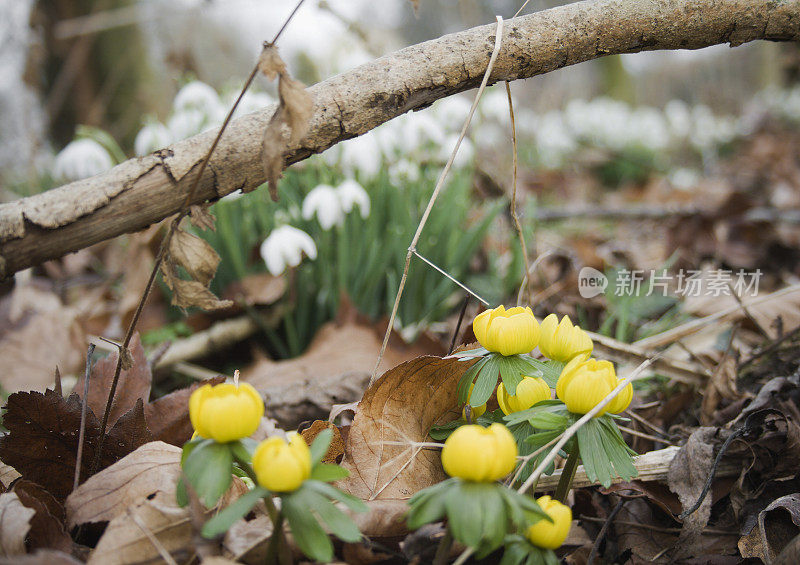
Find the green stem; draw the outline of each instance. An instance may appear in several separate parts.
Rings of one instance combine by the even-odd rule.
[[[445,534],[439,544],[433,561],[433,565],[446,565],[449,557],[450,551],[453,541],[453,537],[448,527],[445,532]]]
[[[272,499],[271,493],[263,498],[264,499],[268,514],[273,525],[273,534],[268,541],[266,563],[272,565],[277,563],[281,565],[292,565],[292,560],[290,550],[284,538],[283,526],[284,516],[276,507]],[[255,484],[258,484],[256,475],[250,463],[234,455],[234,458],[237,464]]]
[[[573,446],[562,472],[555,494],[554,499],[564,503],[569,492],[573,481],[580,457],[580,454],[577,442],[573,442]]]

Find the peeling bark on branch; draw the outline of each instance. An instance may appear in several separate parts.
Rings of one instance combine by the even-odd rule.
[[[735,46],[754,40],[800,41],[800,0],[587,0],[513,19],[506,24],[502,49],[489,82],[527,78],[574,64],[612,54],[669,49],[694,49],[725,43]],[[127,161],[104,174],[0,206],[0,277],[116,236],[141,229],[178,211],[199,165],[216,132],[210,131],[177,143],[152,155]],[[307,136],[289,150],[286,166],[323,151],[337,143],[362,134],[406,112],[426,107],[436,100],[477,86],[490,58],[496,26],[492,24],[452,34],[398,51],[309,88],[315,100],[315,110]],[[274,105],[230,123],[200,182],[193,204],[220,197],[239,189],[253,189],[265,181],[260,155],[263,130],[275,110]]]

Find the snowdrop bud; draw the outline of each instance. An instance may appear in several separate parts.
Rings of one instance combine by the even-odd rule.
[[[352,179],[347,179],[337,187],[337,191],[342,210],[346,213],[350,213],[354,205],[358,205],[362,218],[367,218],[370,213],[370,200],[368,194],[358,182]]]
[[[477,316],[473,322],[473,331],[480,344],[488,350],[506,356],[530,352],[539,343],[540,330],[539,325],[529,307],[514,307],[507,310],[502,305],[494,309],[485,311]]]
[[[496,396],[500,407],[504,414],[508,415],[514,412],[526,410],[541,401],[551,399],[551,391],[544,379],[537,377],[531,377],[525,376],[517,386],[515,395],[508,394],[503,383],[498,386]]]
[[[162,148],[173,142],[173,139],[169,129],[164,125],[159,122],[154,122],[145,125],[138,133],[134,142],[134,149],[136,154],[140,156],[145,155]]]
[[[262,398],[252,386],[246,383],[234,384],[222,383],[214,386],[207,384],[192,392],[189,403],[190,420],[197,436],[214,440],[221,443],[229,442],[244,438],[255,432],[264,414],[264,404]]]
[[[253,456],[253,468],[260,486],[274,492],[291,492],[297,490],[311,474],[311,457],[310,450],[304,439],[295,432],[290,432],[285,439],[279,436],[275,436],[261,442],[256,449]]]
[[[316,215],[318,222],[324,230],[328,230],[335,225],[340,225],[344,222],[345,214],[338,193],[332,186],[326,185],[317,185],[305,198],[302,205],[302,215],[304,219],[309,220]]]
[[[550,314],[541,322],[541,337],[539,343],[539,350],[548,358],[566,363],[579,354],[590,354],[593,349],[593,343],[590,337],[579,326],[574,326],[568,316],[564,316],[560,322],[555,314]]]
[[[56,157],[53,174],[57,178],[66,181],[74,181],[90,177],[104,172],[113,167],[114,163],[112,158],[104,147],[92,139],[79,139],[69,143]]]
[[[284,225],[273,230],[261,245],[260,253],[268,269],[273,276],[277,276],[284,272],[287,266],[292,267],[299,266],[304,252],[312,261],[317,255],[317,249],[311,237],[303,231],[288,225]]]
[[[171,116],[167,124],[167,129],[174,140],[182,140],[202,132],[206,127],[206,117],[201,111],[194,109],[187,109],[178,112]]]
[[[173,102],[173,107],[176,112],[181,112],[187,110],[197,110],[208,116],[216,115],[221,105],[221,103],[216,91],[210,86],[200,81],[194,81],[185,85],[177,94]]]
[[[493,423],[487,429],[477,425],[467,425],[457,428],[447,439],[441,455],[443,466],[448,475],[472,482],[493,482],[502,478],[512,471],[516,464],[517,446],[511,433],[503,424]]]
[[[536,500],[542,509],[551,518],[552,522],[542,518],[528,528],[526,536],[533,545],[547,549],[556,549],[564,543],[569,533],[572,520],[572,513],[570,508],[549,496],[543,496]]]

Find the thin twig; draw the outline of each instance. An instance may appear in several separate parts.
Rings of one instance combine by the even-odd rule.
[[[615,524],[634,527],[648,530],[659,533],[666,533],[679,534],[683,528],[677,528],[661,527],[639,522],[624,520],[617,520]],[[708,535],[721,535],[740,536],[738,532],[734,531],[710,528],[702,529],[701,534]],[[580,515],[577,520],[599,523],[604,523],[608,519]]]
[[[468,294],[465,298],[464,302],[461,309],[456,327],[453,334],[448,352],[448,354],[452,354],[455,348],[456,341],[460,332],[461,327],[468,305],[469,305],[470,295]]]
[[[549,448],[559,440],[561,436],[559,435],[533,452],[524,456],[519,457],[521,464],[511,479],[511,480],[506,483],[509,486],[514,484],[522,473],[524,468],[531,459],[537,456],[542,452]]]
[[[370,387],[376,379],[377,373],[388,343],[398,311],[400,301],[406,282],[411,259],[434,204],[444,184],[445,179],[451,168],[461,143],[465,137],[478,103],[487,84],[490,75],[502,45],[503,25],[503,18],[497,15],[497,25],[494,48],[479,88],[454,148],[439,178],[420,221],[407,253],[403,272],[381,348],[369,382]]]
[[[689,516],[699,509],[708,493],[712,485],[716,473],[722,458],[732,441],[745,434],[748,426],[744,425],[731,434],[722,445],[715,459],[710,472],[703,489],[694,505],[680,514],[678,518],[682,520]]]
[[[521,306],[523,289],[527,290],[527,299],[530,304],[531,298],[529,269],[530,271],[527,248],[522,228],[517,211],[517,195],[518,159],[517,142],[514,111],[510,85],[509,81],[505,81],[511,125],[513,158],[512,175],[512,198],[510,210],[514,225],[517,232],[520,243],[524,261],[524,275],[517,296],[517,306]]]
[[[259,71],[259,65],[256,63],[239,94],[218,131],[211,146],[202,161],[178,213],[170,224],[169,228],[162,241],[147,283],[127,330],[121,347],[127,350],[133,335],[134,331],[153,286],[170,241],[180,222],[188,213],[201,178],[209,162],[237,108]],[[116,366],[102,420],[98,445],[92,471],[96,471],[99,465],[109,417],[121,370],[124,351],[120,351],[118,361]],[[274,44],[304,1],[300,0],[272,41],[264,46],[264,49]]]
[[[422,255],[415,249],[413,249],[412,253],[424,262],[441,274],[453,282],[488,307],[490,303],[484,299],[464,284],[459,281],[451,275],[428,259]]]
[[[785,342],[800,334],[800,325],[798,327],[785,334],[780,338],[774,341],[768,346],[753,353],[749,358],[745,360],[739,365],[739,369],[748,365],[757,359],[776,350],[781,345]]]
[[[95,344],[90,344],[87,350],[85,366],[85,378],[81,414],[76,462],[75,470],[74,474],[73,491],[77,490],[80,482],[80,471],[82,463],[83,450],[84,446],[86,421],[88,407],[89,385],[92,366],[92,358],[95,348]]]
[[[599,547],[605,537],[610,525],[622,508],[626,500],[621,499],[615,506],[605,521],[598,535],[593,544],[591,551],[587,560],[587,565],[592,565],[599,551]]]
[[[728,286],[731,292],[731,294],[739,305],[747,318],[759,331],[764,337],[770,338],[771,336],[761,324],[752,314],[742,300],[731,281],[728,281]]]
[[[629,416],[641,424],[647,427],[664,438],[668,438],[669,436],[664,430],[648,421],[647,419],[638,414],[632,409],[629,409],[624,412],[624,415]]]
[[[140,517],[135,512],[134,508],[128,508],[127,512],[132,520],[141,531],[145,535],[164,561],[169,565],[177,565],[177,563],[161,542],[150,530]]]
[[[655,436],[645,433],[639,431],[625,426],[618,425],[618,428],[622,431],[626,432],[634,436],[649,440],[655,442],[661,443],[667,445],[667,446],[672,445],[669,440]]]

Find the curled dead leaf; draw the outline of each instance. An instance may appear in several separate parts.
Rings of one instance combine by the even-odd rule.
[[[181,473],[180,465],[181,449],[162,442],[150,442],[140,447],[114,464],[90,478],[67,497],[66,507],[69,528],[85,523],[110,521],[123,513],[129,506],[158,492],[174,498],[176,490],[176,485]]]
[[[172,266],[166,263],[162,267],[162,273],[164,277],[165,284],[173,291],[172,304],[182,308],[197,307],[206,310],[217,310],[231,307],[234,303],[229,300],[220,300],[205,286],[199,282],[180,279],[172,271]]]
[[[190,208],[190,222],[197,228],[205,230],[209,229],[215,232],[215,217],[208,211],[210,204],[209,202],[199,205],[192,205]]]
[[[426,441],[430,426],[458,418],[457,393],[458,380],[474,362],[428,356],[422,356],[402,364],[388,371],[366,391],[359,405],[349,432],[342,465],[351,472],[351,476],[337,483],[340,488],[365,500],[409,498],[418,491],[446,479],[441,463],[439,450],[424,449],[414,444]]]
[[[270,80],[274,80],[278,74],[286,72],[286,66],[285,64],[279,55],[277,47],[273,45],[267,45],[262,51],[258,63],[259,71],[263,74]]]
[[[30,523],[35,514],[34,510],[23,505],[16,493],[2,493],[0,497],[0,555],[6,557],[26,554],[25,539],[30,528]]]
[[[293,78],[286,72],[280,74],[279,89],[280,102],[286,109],[286,122],[290,130],[289,144],[294,144],[299,142],[307,132],[309,127],[314,108],[314,104],[312,96],[306,89],[303,83]]]
[[[179,228],[174,233],[169,242],[169,256],[176,264],[181,266],[186,270],[190,277],[205,286],[209,284],[215,275],[220,258],[211,245],[204,240]]]

